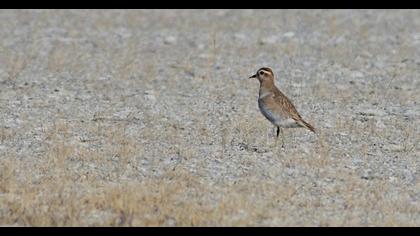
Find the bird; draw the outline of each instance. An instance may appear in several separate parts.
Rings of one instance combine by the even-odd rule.
[[[306,128],[316,134],[315,128],[304,120],[298,112],[293,104],[288,97],[281,92],[276,86],[274,82],[274,74],[271,68],[266,67],[262,67],[253,75],[248,78],[257,78],[260,84],[258,101],[258,105],[261,112],[271,123],[277,127],[276,136],[276,144],[279,137],[280,131],[282,135],[282,147],[284,147],[284,139],[283,132],[281,128],[296,128],[301,127]]]

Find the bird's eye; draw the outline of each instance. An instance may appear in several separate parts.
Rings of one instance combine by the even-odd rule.
[[[264,75],[264,72],[262,71],[259,72],[260,75]]]

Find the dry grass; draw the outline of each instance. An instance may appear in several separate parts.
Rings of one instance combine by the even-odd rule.
[[[266,170],[264,181],[249,172],[233,182],[221,180],[215,183],[206,177],[202,178],[191,172],[181,163],[166,169],[160,176],[134,179],[127,178],[127,173],[139,165],[139,160],[144,154],[144,147],[138,145],[136,140],[125,137],[123,133],[124,127],[114,127],[104,131],[97,129],[96,137],[104,142],[96,148],[87,148],[81,144],[71,144],[71,128],[64,122],[60,122],[46,129],[46,140],[49,144],[43,158],[30,166],[24,161],[17,159],[1,160],[1,223],[5,225],[62,226],[92,225],[125,226],[244,226],[271,225],[312,225],[329,226],[352,225],[401,226],[415,226],[416,223],[395,218],[395,213],[406,215],[417,215],[420,209],[416,203],[410,203],[408,194],[417,194],[409,191],[397,198],[387,197],[387,191],[393,186],[386,180],[372,180],[368,182],[360,178],[358,174],[350,170],[326,170],[325,166],[340,166],[341,155],[332,153],[322,133],[318,141],[316,154],[309,158],[302,157],[298,150],[285,155],[280,149],[277,154],[281,157],[274,166]],[[284,183],[275,180],[280,171],[294,170],[298,166],[303,169],[303,175],[313,175],[320,179],[328,180],[329,184],[322,186],[316,186],[315,182],[295,179],[294,175]],[[181,148],[177,154],[186,159],[198,157]],[[240,165],[250,168],[262,160],[248,159]],[[229,148],[225,139],[221,145]],[[108,170],[104,176],[99,169]],[[93,169],[83,167],[94,165]],[[378,212],[373,218],[371,212]],[[245,134],[251,132],[245,129]],[[337,214],[341,217],[331,217]]]

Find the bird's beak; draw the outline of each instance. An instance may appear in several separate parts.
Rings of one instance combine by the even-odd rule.
[[[251,76],[250,75],[249,79],[254,78],[256,78],[258,76],[255,74]]]

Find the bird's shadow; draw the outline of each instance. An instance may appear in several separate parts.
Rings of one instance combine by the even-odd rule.
[[[255,146],[251,146],[245,143],[241,142],[238,145],[240,150],[244,150],[250,152],[262,153],[266,153],[270,152],[270,150],[265,148],[260,148]]]

